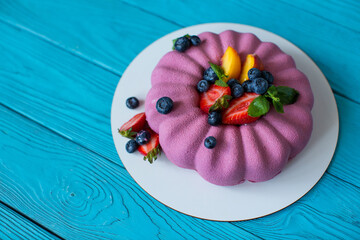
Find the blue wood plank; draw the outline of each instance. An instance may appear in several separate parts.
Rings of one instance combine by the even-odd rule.
[[[113,144],[109,144],[112,138],[109,124],[112,95],[119,79],[118,76],[95,65],[83,59],[78,58],[27,32],[8,26],[0,21],[0,27],[2,35],[0,42],[0,49],[3,49],[0,59],[1,64],[0,71],[0,88],[3,92],[0,96],[0,102],[45,125],[50,129],[90,149],[107,158],[111,158],[121,164],[119,160]],[[108,139],[108,145],[98,139]]]
[[[84,1],[54,1],[50,2],[36,1],[20,1],[6,0],[0,10],[0,19],[25,28],[41,37],[46,36],[47,39],[69,51],[82,56],[107,68],[118,74],[122,73],[132,58],[151,42],[165,34],[181,27],[208,22],[230,22],[241,23],[260,27],[278,34],[293,42],[306,52],[320,67],[325,74],[334,90],[358,102],[356,89],[360,88],[360,81],[348,81],[345,79],[356,79],[360,74],[360,65],[358,58],[360,51],[357,45],[360,39],[359,28],[360,22],[358,1],[334,1],[330,3],[326,1],[293,1],[289,3],[285,1],[223,1],[219,5],[218,1],[210,0],[205,3],[198,1],[159,1],[155,3],[151,1]]]
[[[0,239],[4,240],[9,239],[9,240],[20,239],[36,239],[40,240],[47,239],[59,239],[58,237],[52,234],[30,221],[11,209],[4,205],[0,203]],[[1,186],[1,181],[0,184]]]
[[[0,20],[22,27],[39,37],[71,52],[76,55],[95,63],[119,75],[123,72],[129,63],[141,50],[161,36],[178,28],[176,24],[165,21],[161,21],[161,19],[127,4],[121,1],[93,1],[81,0],[75,1],[69,0],[61,3],[53,1],[20,1],[6,0],[1,2],[0,15]],[[24,24],[30,22],[33,24]]]
[[[360,224],[359,220],[360,202],[360,188],[354,186],[339,180],[335,177],[326,173],[316,186],[306,195],[298,201],[286,209],[264,218],[247,221],[233,223],[259,235],[265,239],[352,239],[357,239],[360,235]],[[343,220],[341,222],[337,221],[339,217]],[[266,232],[267,227],[272,229]]]
[[[168,208],[155,200],[142,190],[131,178],[125,169],[66,139],[22,116],[0,105],[0,184],[0,200],[10,205],[65,239],[81,238],[86,239],[221,239],[229,238],[238,239],[259,239],[255,235],[229,223],[214,222],[197,219],[182,214]]]
[[[122,166],[114,149],[109,124],[112,94],[118,80],[117,76],[82,59],[73,56],[25,31],[20,31],[8,25],[0,23],[0,27],[5,35],[0,42],[0,47],[6,49],[0,57],[3,66],[0,70],[0,87],[5,90],[0,97],[0,101],[6,105],[54,131]],[[360,154],[356,150],[357,141],[348,137],[347,131],[351,130],[346,122],[348,120],[352,122],[351,126],[355,129],[360,129],[359,122],[351,120],[360,114],[360,105],[338,96],[341,119],[341,129],[345,130],[345,135],[340,135],[340,142],[344,144],[337,152],[338,158],[333,159],[335,163],[334,173],[330,167],[329,172],[360,187],[360,179],[357,168],[347,167],[360,165],[357,160]],[[354,156],[349,160],[348,155]],[[26,44],[22,44],[25,38]],[[56,60],[52,56],[57,56]]]
[[[357,102],[358,81],[350,81],[359,75],[359,50],[355,44],[360,41],[358,32],[352,30],[359,22],[358,18],[352,16],[349,27],[343,27],[349,17],[358,9],[355,1],[342,2],[334,15],[329,14],[335,5],[318,9],[319,2],[307,4],[302,10],[298,1],[293,8],[286,3],[258,2],[223,2],[220,7],[209,1],[206,6],[196,6],[197,2],[168,2],[164,4],[105,2],[31,2],[3,1],[0,10],[0,20],[7,23],[0,26],[1,31],[0,46],[2,53],[0,57],[0,87],[3,91],[0,97],[1,102],[57,133],[117,163],[117,157],[113,147],[108,123],[112,93],[118,78],[129,62],[144,46],[164,34],[180,27],[210,21],[226,21],[239,22],[262,27],[285,37],[301,47],[317,62],[328,78],[335,91]],[[277,229],[281,238],[328,237],[324,223],[332,227],[329,232],[340,238],[349,238],[358,233],[358,209],[351,206],[359,198],[356,186],[359,186],[358,165],[356,147],[357,139],[349,132],[359,128],[358,122],[350,120],[360,114],[357,105],[338,95],[337,99],[341,116],[340,144],[329,172],[334,175],[327,176],[324,184],[317,186],[318,191],[302,205],[298,205],[262,219],[236,224],[264,238],[275,238]],[[148,236],[155,236],[158,227],[161,235],[176,236],[176,231],[188,231],[183,236],[196,238],[207,237],[200,231],[195,231],[200,226],[211,232],[211,228],[222,229],[238,236],[237,230],[228,226],[184,217],[165,208],[155,201],[138,199],[145,195],[134,186],[125,184],[130,181],[128,175],[122,170],[123,179],[116,186],[129,188],[116,195],[118,199],[133,199],[129,195],[142,196],[135,199],[140,206],[126,205],[132,214],[126,224],[118,229],[124,230],[124,236],[131,237],[130,231],[136,229],[137,224],[149,224]],[[17,187],[8,193],[17,197],[17,204],[29,214],[38,214],[37,219],[60,231],[66,232],[70,226],[75,226],[71,233],[82,233],[81,219],[74,219],[68,214],[66,219],[61,221],[60,215],[71,210],[58,203],[57,212],[51,211],[53,222],[45,219],[40,199],[53,204],[49,188],[43,191],[40,179],[31,179],[30,172],[21,182],[26,187],[13,183],[9,185]],[[39,166],[48,160],[44,156],[67,163],[69,153],[65,154],[57,150],[61,157],[56,158],[45,142],[38,145],[17,144],[21,140],[7,141],[7,153],[1,152],[0,159],[22,159],[35,162]],[[104,220],[115,209],[122,211],[118,200],[115,207],[104,207],[102,212],[93,201],[83,206],[92,209],[89,214],[99,213]],[[92,157],[80,157],[85,163],[89,159],[103,159],[84,150]],[[77,145],[71,145],[71,156],[77,156]],[[7,127],[4,131],[13,135],[16,128]],[[41,176],[46,170],[35,169],[33,173]],[[60,141],[55,137],[47,137],[47,142]],[[12,165],[12,171],[19,173],[19,167]],[[30,202],[40,207],[40,215]],[[333,226],[334,217],[342,221]],[[38,198],[43,192],[47,193],[43,200]],[[113,229],[103,235],[110,238]],[[50,176],[41,179],[51,183]],[[56,227],[54,222],[59,222],[64,226]],[[336,177],[344,179],[351,184],[346,184]],[[303,234],[298,230],[298,226],[303,226]],[[240,230],[244,236],[253,237]],[[138,216],[147,220],[137,221]],[[330,193],[329,189],[342,195]],[[23,148],[33,157],[28,157]],[[97,219],[93,221],[97,224],[102,221]],[[123,222],[114,221],[116,226]],[[150,202],[152,206],[146,205],[146,200]],[[48,166],[51,172],[57,171]],[[147,207],[141,211],[142,204]],[[191,226],[195,222],[195,230]]]
[[[360,138],[358,137],[360,133],[360,109],[359,104],[353,102],[339,95],[335,95],[339,113],[339,119],[340,123],[339,136],[336,150],[332,161],[327,171],[332,174],[348,182],[360,187],[360,153],[359,149],[360,143]]]
[[[330,236],[346,238],[360,234],[359,216],[360,212],[360,188],[342,181],[327,173],[316,187],[297,203],[273,215],[250,221],[233,223],[205,221],[187,216],[170,209],[159,203],[141,190],[124,169],[77,145],[57,135],[45,128],[5,108],[0,106],[0,126],[1,152],[0,165],[3,170],[0,174],[1,187],[0,192],[5,193],[0,200],[9,203],[14,207],[64,238],[72,238],[79,235],[87,239],[116,239],[125,236],[130,239],[152,239],[157,238],[180,239],[202,239],[247,238],[254,239],[258,237],[267,239],[275,237],[292,239],[325,237]],[[331,225],[331,230],[325,227]]]

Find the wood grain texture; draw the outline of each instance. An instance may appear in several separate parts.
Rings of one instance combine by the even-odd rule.
[[[360,212],[360,188],[344,182],[327,173],[317,185],[308,194],[295,204],[275,214],[255,220],[233,223],[211,222],[190,217],[167,208],[142,191],[128,175],[126,170],[75,144],[6,108],[0,106],[0,139],[2,139],[0,165],[0,179],[2,183],[0,191],[0,200],[10,204],[64,238],[75,238],[79,236],[88,239],[202,239],[246,238],[255,239],[259,237],[267,239],[271,238],[308,239],[320,238],[331,239],[331,237],[348,239],[360,235]]]
[[[54,235],[46,231],[37,225],[20,215],[4,205],[0,203],[0,239],[4,240],[9,239],[9,240],[20,239],[36,239],[40,240],[49,239],[59,239]],[[1,187],[1,181],[0,184]]]
[[[285,1],[225,1],[221,2],[210,0],[205,3],[198,1],[141,1],[93,1],[89,2],[84,0],[59,2],[25,1],[6,0],[0,10],[0,18],[12,24],[23,26],[41,37],[45,36],[50,41],[73,53],[83,56],[120,75],[129,63],[144,47],[165,34],[182,27],[209,22],[231,22],[251,25],[271,31],[289,40],[301,48],[317,63],[328,79],[334,91],[341,93],[359,103],[356,89],[360,88],[360,81],[346,81],[345,79],[356,79],[360,74],[360,65],[358,58],[360,51],[357,45],[360,40],[359,28],[360,24],[359,5],[356,1],[320,1]]]
[[[1,20],[25,29],[31,32],[38,37],[89,61],[94,63],[118,75],[122,73],[133,58],[143,49],[159,37],[177,29],[178,26],[167,21],[162,21],[161,18],[155,17],[150,13],[145,12],[129,5],[121,1],[90,1],[84,0],[56,2],[57,1],[21,1],[5,0],[1,2],[0,15]]]
[[[220,4],[183,1],[160,2],[80,1],[21,1],[3,0],[0,5],[0,90],[0,101],[5,107],[1,107],[0,130],[0,198],[62,236],[93,239],[176,238],[196,239],[217,238],[314,238],[354,238],[359,235],[359,165],[358,138],[360,106],[357,96],[360,82],[355,80],[360,72],[360,50],[357,45],[360,39],[357,27],[360,23],[356,1],[342,1],[327,6],[319,1],[306,2],[300,1],[291,2],[227,1]],[[294,205],[268,217],[240,223],[216,223],[188,217],[167,208],[150,197],[137,186],[123,168],[113,146],[109,123],[111,100],[119,77],[131,60],[148,44],[165,34],[182,27],[205,22],[217,22],[221,21],[236,22],[257,26],[281,35],[296,44],[313,58],[325,74],[335,92],[340,114],[340,132],[338,148],[328,172],[320,183],[307,195]],[[10,109],[17,111],[20,115],[13,113]]]
[[[265,239],[352,239],[357,239],[360,235],[360,206],[359,202],[360,196],[360,188],[344,182],[329,174],[325,174],[319,182],[311,191],[298,201],[286,209],[287,214],[283,214],[283,210],[264,218],[247,221],[234,223],[235,225],[240,226],[250,231],[258,234]]]
[[[349,100],[341,96],[335,94],[337,104],[339,113],[339,117],[340,125],[338,141],[336,150],[332,161],[327,171],[335,176],[340,178],[344,180],[349,183],[353,184],[358,187],[360,187],[360,153],[359,148],[360,144],[360,140],[359,136],[360,132],[360,105]]]
[[[0,48],[2,52],[0,56],[0,87],[2,91],[0,102],[10,107],[56,132],[90,149],[107,158],[111,158],[121,164],[111,140],[110,123],[110,113],[112,97],[119,77],[83,59],[76,57],[29,33],[9,26],[0,21],[0,28],[3,34],[0,43]],[[107,145],[98,139],[108,139]]]
[[[113,145],[110,129],[110,110],[112,99],[112,95],[118,80],[117,76],[82,59],[74,57],[70,54],[28,33],[0,22],[4,36],[0,42],[0,48],[6,49],[0,57],[0,61],[4,63],[0,69],[0,86],[4,91],[0,98],[0,102],[67,138],[89,149],[122,166]],[[354,103],[338,95],[341,119],[345,122],[340,121],[341,131],[347,134],[339,138],[345,147],[338,149],[336,155],[339,159],[335,158],[333,162],[338,162],[334,173],[330,167],[329,172],[360,187],[360,179],[357,168],[347,167],[360,165],[357,160],[360,156],[360,152],[354,151],[359,141],[355,139],[348,138],[347,132],[351,132],[353,128],[360,129],[359,122],[351,120],[360,114],[360,104]],[[352,128],[345,123],[348,119],[351,123]],[[26,39],[27,45],[20,43]],[[348,158],[349,154],[354,157]]]
[[[223,239],[227,237],[237,239],[259,239],[255,235],[229,223],[214,222],[197,219],[179,213],[166,207],[145,193],[131,178],[125,169],[76,144],[71,142],[26,118],[0,105],[0,137],[1,141],[0,174],[0,200],[12,206],[62,237],[68,239]]]

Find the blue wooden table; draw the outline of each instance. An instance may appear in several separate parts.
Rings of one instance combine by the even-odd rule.
[[[356,0],[336,1],[212,1],[125,1],[79,0],[55,1],[0,0],[0,239],[246,239],[360,239],[360,233],[360,102],[359,97],[360,85],[360,2]],[[240,222],[217,222],[202,220],[181,214],[159,203],[140,188],[128,174],[115,150],[110,129],[110,110],[114,91],[120,77],[133,58],[148,45],[165,34],[184,27],[207,22],[231,22],[251,25],[271,31],[289,40],[301,48],[316,62],[327,78],[335,95],[339,110],[340,132],[338,144],[332,163],[318,184],[306,195],[288,208],[263,218]]]

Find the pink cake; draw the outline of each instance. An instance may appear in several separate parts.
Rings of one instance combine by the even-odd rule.
[[[192,47],[183,53],[172,51],[166,54],[159,62],[153,71],[151,79],[152,87],[147,95],[145,105],[146,118],[151,128],[159,134],[161,147],[168,159],[179,167],[196,170],[205,180],[218,185],[235,185],[246,181],[259,182],[271,179],[281,172],[287,162],[303,150],[310,138],[313,125],[311,111],[313,104],[313,94],[307,77],[296,68],[294,60],[288,55],[281,51],[277,45],[267,42],[261,42],[254,34],[225,31],[220,34],[206,32],[198,35],[202,41],[199,47]],[[209,67],[209,61],[216,64],[220,64],[220,59],[229,45],[239,52],[242,62],[248,54],[256,53],[260,58],[265,68],[274,75],[274,86],[286,86],[296,89],[300,94],[295,104],[283,106],[285,113],[279,114],[272,107],[267,114],[251,124],[237,126],[233,125],[210,126],[207,122],[207,114],[199,109],[199,94],[196,89],[196,85],[202,78],[204,70]],[[173,110],[168,114],[159,114],[155,106],[158,99],[164,96],[169,96],[174,102]],[[204,139],[209,136],[213,136],[218,140],[215,148],[209,149],[204,146]]]

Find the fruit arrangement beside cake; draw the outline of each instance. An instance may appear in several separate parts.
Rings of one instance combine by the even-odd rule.
[[[198,36],[186,35],[173,40],[173,50],[163,57],[153,71],[151,79],[152,87],[146,97],[145,106],[145,113],[139,113],[120,127],[119,134],[130,139],[126,145],[126,151],[132,153],[138,150],[152,164],[162,150],[170,161],[181,167],[194,169],[206,180],[218,185],[235,185],[245,181],[258,182],[268,180],[279,174],[290,158],[294,157],[304,148],[310,137],[312,129],[311,111],[313,103],[313,97],[308,79],[296,68],[293,59],[281,51],[274,43],[261,42],[254,34],[226,31],[220,34],[203,33]],[[139,101],[133,97],[126,99],[127,108],[134,109],[139,105]]]

